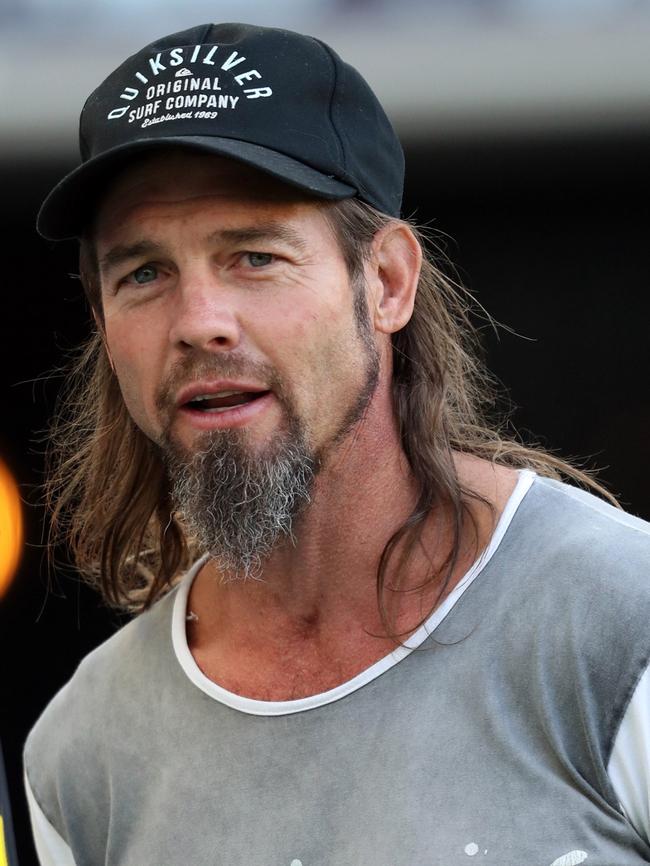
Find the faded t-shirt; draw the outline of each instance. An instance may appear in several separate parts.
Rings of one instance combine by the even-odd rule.
[[[628,866],[650,862],[650,845],[624,815],[608,769],[616,734],[650,656],[650,526],[559,482],[529,477],[503,517],[487,552],[409,645],[333,691],[296,701],[265,703],[230,694],[205,678],[193,662],[184,636],[185,602],[192,575],[176,590],[86,658],[69,684],[55,697],[31,733],[26,748],[26,772],[35,803],[70,856],[77,866],[427,866]]]

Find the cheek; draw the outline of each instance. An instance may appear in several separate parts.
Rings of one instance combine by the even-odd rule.
[[[106,323],[106,341],[116,373],[120,382],[133,378],[140,379],[139,368],[143,357],[147,356],[147,348],[136,331],[121,323],[107,318]]]
[[[281,367],[288,377],[300,403],[307,410],[313,424],[317,427],[333,423],[332,416],[337,414],[337,407],[346,406],[350,397],[356,395],[365,378],[366,364],[366,350],[361,341],[353,313],[322,307],[318,312],[302,312],[293,316],[290,323],[285,319],[283,325],[284,329],[277,343]]]
[[[155,404],[155,352],[150,340],[146,340],[146,334],[138,329],[127,329],[107,320],[106,325],[107,342],[125,404],[135,423],[149,438],[155,438],[156,426],[154,422]]]
[[[314,373],[326,374],[327,370],[323,368],[323,356],[331,354],[333,346],[341,342],[341,329],[340,316],[330,309],[311,310],[295,310],[289,316],[285,315],[278,323],[276,347],[281,356],[286,360],[288,367],[299,380],[306,374],[310,376]]]

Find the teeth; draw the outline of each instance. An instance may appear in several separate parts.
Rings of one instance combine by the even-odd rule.
[[[233,390],[227,390],[209,394],[203,394],[192,398],[191,402],[195,402],[207,400],[212,399],[219,397],[225,397],[241,393],[244,393],[239,391]]]

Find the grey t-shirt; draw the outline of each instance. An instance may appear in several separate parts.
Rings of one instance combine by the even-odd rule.
[[[285,702],[283,712],[244,711],[205,692],[188,676],[170,636],[176,591],[120,631],[83,661],[73,679],[52,701],[28,738],[25,760],[30,786],[41,809],[72,851],[77,866],[391,866],[578,866],[626,866],[650,862],[650,847],[624,817],[606,770],[613,742],[631,696],[650,658],[650,534],[648,525],[618,511],[587,494],[549,480],[537,479],[522,501],[495,553],[422,645],[358,687],[312,705]]]

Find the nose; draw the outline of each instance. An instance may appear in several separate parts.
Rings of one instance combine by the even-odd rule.
[[[241,338],[241,328],[237,313],[237,303],[231,289],[223,284],[218,273],[212,270],[202,272],[195,268],[179,277],[169,336],[171,344],[182,351],[193,349],[212,352],[231,351],[239,345]]]

